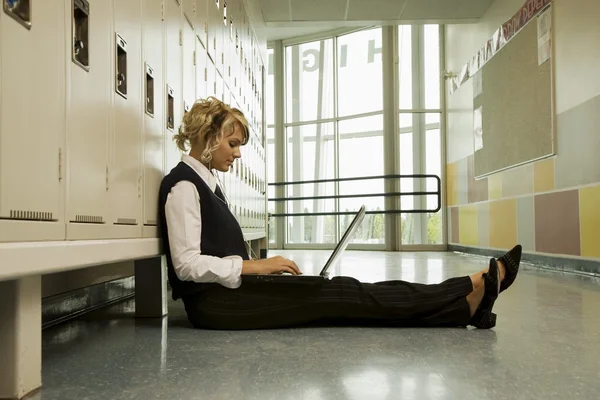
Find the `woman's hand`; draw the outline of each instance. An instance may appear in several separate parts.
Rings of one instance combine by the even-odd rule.
[[[244,261],[242,267],[242,274],[272,274],[289,273],[295,275],[301,274],[301,273],[295,262],[280,256],[259,260]]]

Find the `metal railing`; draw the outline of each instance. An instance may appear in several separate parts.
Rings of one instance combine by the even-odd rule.
[[[401,192],[377,193],[312,196],[274,198],[268,199],[268,201],[277,202],[282,202],[306,200],[319,200],[338,199],[359,198],[388,197],[417,196],[437,195],[437,207],[434,209],[426,209],[416,208],[405,210],[400,209],[382,210],[375,210],[367,211],[366,214],[391,214],[414,213],[437,213],[442,208],[441,199],[441,180],[438,175],[428,174],[402,174],[398,175],[394,174],[387,174],[389,175],[348,178],[341,178],[303,181],[269,183],[269,186],[283,186],[307,184],[329,183],[383,179],[427,179],[432,178],[436,180],[436,184],[437,190],[432,192],[428,191]],[[273,213],[269,215],[272,217],[307,216],[346,215],[353,215],[357,211],[341,211],[333,212],[284,213]]]

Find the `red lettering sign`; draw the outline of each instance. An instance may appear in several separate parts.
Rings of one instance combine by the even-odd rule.
[[[502,26],[503,37],[503,41],[507,42],[515,35],[532,19],[548,5],[550,4],[552,0],[528,0],[514,16]]]

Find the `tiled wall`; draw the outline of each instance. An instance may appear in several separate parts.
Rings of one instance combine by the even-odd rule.
[[[486,248],[505,249],[512,247],[516,243],[521,243],[526,251],[531,252],[600,258],[600,180],[584,186],[556,187],[557,161],[559,156],[498,173],[477,181],[467,172],[472,170],[473,156],[469,157],[447,165],[447,183],[449,214],[449,243]],[[599,142],[595,150],[600,150]],[[590,147],[589,153],[595,151]]]
[[[487,249],[506,249],[520,242],[526,252],[544,255],[600,260],[600,79],[593,67],[600,65],[600,28],[596,18],[600,15],[600,2],[589,2],[585,0],[555,0],[553,6],[554,12],[556,124],[557,133],[556,156],[500,172],[476,181],[473,172],[472,110],[473,89],[470,81],[452,94],[448,93],[447,166],[448,240],[450,244]],[[516,12],[524,1],[509,0],[501,2],[496,1],[480,24],[447,26],[446,51],[448,69],[457,68],[469,58],[460,44],[471,43],[475,49],[489,38],[497,26]]]

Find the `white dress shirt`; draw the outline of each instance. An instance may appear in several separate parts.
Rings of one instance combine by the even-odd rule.
[[[208,282],[218,283],[229,288],[238,288],[241,284],[242,258],[238,256],[230,256],[222,258],[201,254],[201,236],[202,226],[200,202],[200,197],[195,185],[188,181],[179,181],[171,190],[167,197],[165,212],[168,231],[169,243],[174,270],[178,278],[183,281]],[[215,177],[202,163],[186,154],[182,156],[182,161],[191,167],[207,184],[214,193],[217,185]]]

